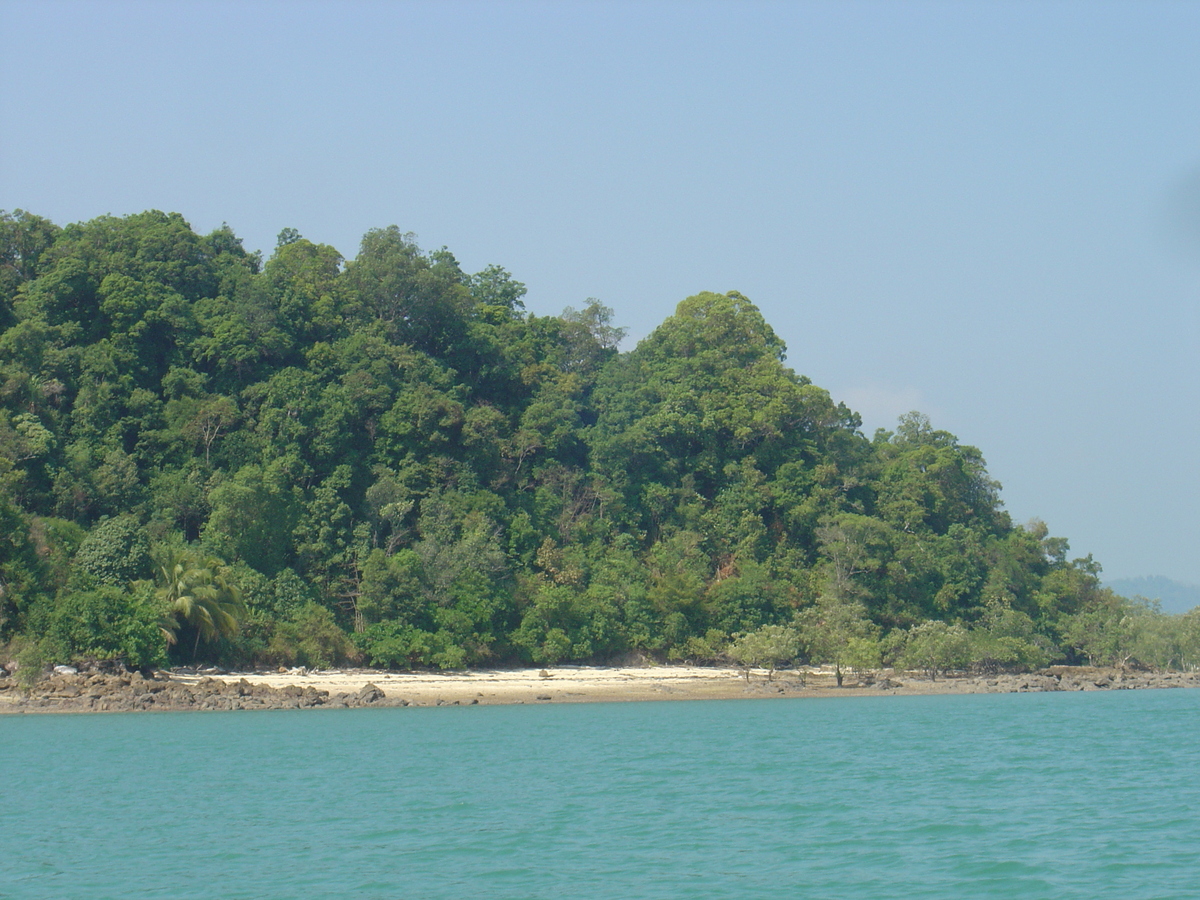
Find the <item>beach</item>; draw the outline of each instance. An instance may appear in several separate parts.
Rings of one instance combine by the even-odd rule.
[[[215,669],[160,671],[146,677],[136,672],[115,673],[59,671],[26,690],[12,678],[0,679],[0,713],[231,710],[302,708],[409,707],[803,697],[817,698],[899,695],[1109,690],[1200,687],[1199,673],[1160,673],[1059,666],[1028,674],[961,675],[934,679],[922,674],[888,670],[860,676],[848,672],[839,687],[832,669],[809,668],[775,671],[677,665],[637,666],[560,666],[540,668],[399,672],[358,669],[320,670],[288,669],[266,672],[226,672]]]

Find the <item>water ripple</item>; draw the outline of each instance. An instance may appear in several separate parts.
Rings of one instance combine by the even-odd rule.
[[[1195,896],[1195,858],[1200,845],[1200,752],[1194,739],[1200,691],[974,696],[261,713],[0,718],[6,776],[0,783],[0,899],[82,896],[141,898],[562,898],[741,898],[774,895],[845,900],[1038,897],[1137,900]]]

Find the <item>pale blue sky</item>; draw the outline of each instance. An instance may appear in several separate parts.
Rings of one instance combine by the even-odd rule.
[[[1161,575],[1200,584],[1200,3],[834,3],[72,2],[0,0],[0,209],[24,208],[62,223],[153,208],[182,212],[200,232],[228,222],[250,247],[269,253],[284,226],[353,256],[365,230],[397,223],[429,250],[446,244],[470,272],[498,262],[529,286],[528,308],[546,314],[597,296],[631,332],[627,350],[697,290],[739,290],[755,301],[789,347],[789,364],[864,414],[867,433],[912,407],[983,451],[1017,521],[1040,517],[1080,555],[1093,552],[1110,577]]]

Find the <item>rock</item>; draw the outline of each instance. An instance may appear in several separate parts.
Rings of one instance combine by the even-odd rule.
[[[372,683],[368,683],[359,691],[355,697],[356,701],[361,704],[368,704],[373,703],[384,698],[385,694],[382,690]]]

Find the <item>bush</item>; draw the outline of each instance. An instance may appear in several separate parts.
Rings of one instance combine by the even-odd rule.
[[[432,634],[399,621],[393,620],[373,624],[366,627],[363,632],[353,636],[354,643],[360,649],[369,665],[378,667],[406,669],[419,665],[428,665],[432,658],[434,642]]]
[[[751,667],[768,667],[768,680],[771,680],[775,670],[779,665],[793,662],[800,653],[801,637],[797,629],[789,625],[765,625],[754,631],[736,636],[728,649],[729,655],[743,667],[748,681]]]
[[[51,658],[42,643],[31,639],[20,638],[8,647],[7,653],[16,664],[15,680],[23,688],[27,690],[33,687],[43,676],[49,667]]]
[[[369,625],[363,632],[354,636],[354,641],[370,665],[391,668],[411,668],[419,666],[431,666],[443,669],[459,669],[479,659],[479,650],[474,652],[459,644],[454,633],[444,628],[432,633],[396,620]]]
[[[133,669],[164,665],[166,661],[166,642],[160,626],[161,611],[155,601],[152,590],[146,589],[135,591],[99,583],[90,589],[63,591],[56,600],[48,621],[47,645],[63,656],[63,661],[100,660],[120,660]]]
[[[969,633],[959,625],[932,620],[914,626],[904,634],[897,662],[903,668],[923,671],[935,681],[938,674],[953,670],[966,668],[971,663],[971,645]]]
[[[148,575],[151,567],[150,547],[147,535],[134,517],[126,515],[102,521],[82,540],[74,559],[74,569],[93,578],[102,585],[123,585]]]
[[[672,647],[668,652],[668,659],[672,661],[680,661],[709,663],[716,662],[726,655],[729,637],[723,630],[713,628],[707,631],[704,637],[689,637],[682,647]]]
[[[314,602],[309,602],[291,619],[277,625],[267,650],[267,657],[276,664],[305,666],[313,668],[325,668],[358,662],[361,656],[344,631],[336,625],[332,612]]]

